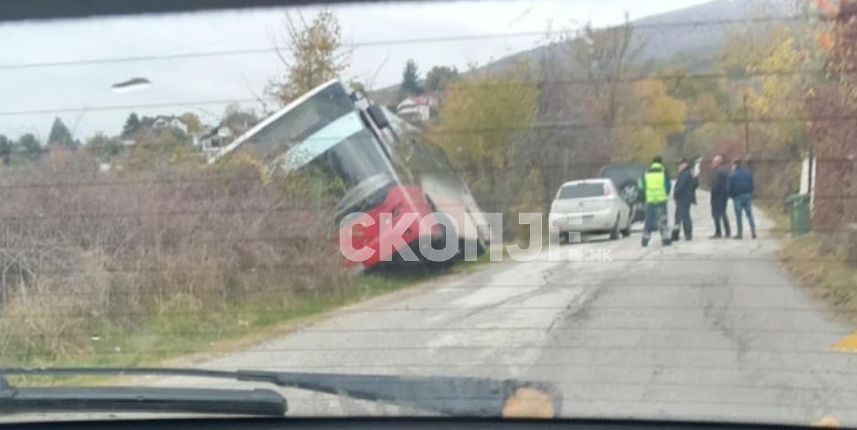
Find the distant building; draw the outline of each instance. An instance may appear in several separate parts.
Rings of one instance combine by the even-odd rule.
[[[194,136],[194,145],[199,147],[204,152],[216,152],[230,143],[237,135],[231,128],[225,125],[217,125],[219,126],[212,127]]]
[[[172,116],[158,115],[154,120],[152,124],[152,129],[159,130],[169,128],[174,128],[180,130],[187,135],[189,131],[188,127],[180,118],[176,116]]]
[[[426,94],[418,96],[411,96],[406,98],[396,106],[396,113],[404,119],[413,122],[426,122],[432,118],[437,109],[438,103],[438,99],[436,95],[432,94]]]
[[[257,120],[254,115],[243,112],[236,112],[231,114],[215,127],[212,127],[194,136],[194,145],[199,147],[203,152],[210,153],[214,153],[226,146],[239,136],[256,124]]]

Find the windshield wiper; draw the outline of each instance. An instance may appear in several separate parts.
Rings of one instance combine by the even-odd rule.
[[[287,410],[287,400],[275,391],[266,389],[251,390],[135,387],[23,388],[11,386],[5,378],[11,375],[57,376],[62,375],[93,375],[116,376],[129,375],[197,377],[268,383],[280,387],[291,387],[365,400],[377,401],[450,415],[491,416],[508,416],[511,409],[534,407],[533,415],[557,415],[561,402],[559,392],[549,383],[478,378],[438,377],[413,377],[380,375],[286,372],[248,370],[230,371],[170,368],[0,368],[0,413],[75,411],[174,412],[283,416]]]
[[[0,414],[9,414],[43,412],[157,412],[269,416],[283,416],[287,410],[286,399],[274,390],[266,389],[207,389],[185,388],[128,387],[13,387],[5,377],[11,375],[63,375],[102,374],[98,372],[89,372],[84,369],[77,373],[72,369],[31,369],[0,369]],[[120,374],[123,372],[105,372],[105,374]]]

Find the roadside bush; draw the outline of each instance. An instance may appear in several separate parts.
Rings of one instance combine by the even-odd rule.
[[[96,327],[113,326],[134,332],[148,319],[170,313],[210,315],[226,311],[230,305],[252,302],[283,301],[286,297],[308,291],[323,293],[348,284],[329,228],[320,213],[326,213],[323,205],[276,181],[265,181],[254,168],[240,165],[214,169],[190,165],[147,171],[100,173],[96,159],[82,152],[52,152],[40,161],[22,168],[8,169],[0,174],[0,309],[0,355],[60,357],[90,350]]]

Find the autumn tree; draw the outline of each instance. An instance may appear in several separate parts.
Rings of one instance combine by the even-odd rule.
[[[103,133],[99,132],[92,136],[86,143],[85,148],[87,152],[100,159],[108,159],[118,155],[122,149],[122,144],[116,138],[112,138]]]
[[[668,95],[664,81],[657,79],[648,79],[638,81],[633,84],[633,96],[631,102],[633,107],[628,109],[627,119],[629,123],[619,128],[619,149],[616,153],[618,158],[623,158],[627,160],[649,160],[656,155],[665,155],[668,139],[671,135],[679,133],[684,130],[687,109],[685,103]]]
[[[198,151],[188,140],[187,136],[180,130],[175,128],[166,128],[157,133],[149,131],[139,136],[133,146],[130,147],[126,162],[127,168],[135,170],[154,170],[163,169],[173,165],[202,163],[203,159],[199,156]],[[112,143],[104,141],[103,149],[107,151],[113,151]]]
[[[622,113],[622,100],[629,92],[627,78],[634,62],[643,46],[642,42],[634,36],[633,26],[627,20],[624,24],[604,29],[596,29],[587,25],[581,37],[573,41],[573,49],[576,66],[581,69],[587,78],[593,81],[588,98],[590,103],[590,107],[605,124],[612,126],[620,121]]]
[[[400,87],[401,99],[410,95],[417,95],[422,94],[424,90],[419,81],[420,80],[418,66],[411,58],[406,63],[402,75],[402,81]]]
[[[300,13],[296,17],[290,14],[286,15],[284,43],[289,47],[285,52],[277,50],[279,58],[286,69],[286,74],[282,78],[270,81],[266,92],[284,105],[321,84],[337,77],[348,68],[350,52],[345,46],[341,33],[341,27],[337,17],[331,10],[323,9],[308,22]]]
[[[188,133],[192,135],[198,133],[202,131],[204,127],[198,115],[192,112],[185,112],[178,117],[187,127]]]
[[[783,197],[798,190],[799,186],[801,160],[809,149],[807,122],[802,119],[812,115],[804,106],[805,95],[822,76],[814,71],[820,69],[820,60],[815,45],[818,33],[814,19],[796,22],[784,22],[773,20],[762,25],[752,24],[734,26],[727,35],[721,56],[720,65],[728,74],[724,87],[729,94],[727,113],[730,124],[722,124],[722,128],[737,128],[737,136],[742,145],[741,157],[749,159],[750,166],[758,176],[768,177],[768,181],[760,182],[759,194],[771,198]],[[807,1],[768,2],[762,1],[759,6],[771,5],[791,16],[816,15]],[[756,16],[769,17],[771,12],[762,9]]]
[[[549,201],[561,183],[570,179],[591,177],[597,174],[599,168],[610,161],[616,151],[619,126],[623,121],[625,101],[633,96],[629,78],[634,73],[632,65],[643,44],[634,38],[633,26],[627,23],[600,30],[587,25],[582,31],[568,30],[548,35],[549,48],[544,50],[539,62],[539,75],[533,77],[539,84],[538,109],[538,123],[549,125],[533,131],[528,150],[520,153],[534,169],[540,170],[542,179],[540,198]]]
[[[443,148],[455,165],[484,203],[486,211],[502,211],[507,209],[512,198],[521,194],[510,188],[521,183],[523,178],[510,176],[508,169],[514,165],[514,149],[522,134],[530,128],[535,118],[538,89],[535,84],[525,85],[521,83],[526,80],[527,66],[515,65],[507,70],[481,74],[471,73],[447,86],[444,102],[439,109],[438,123],[431,126],[428,134],[429,138]]]
[[[823,232],[838,232],[842,225],[857,222],[857,183],[854,176],[857,171],[857,125],[853,119],[857,114],[857,58],[854,48],[857,44],[857,3],[853,0],[841,0],[838,5],[820,1],[824,13],[830,16],[830,26],[818,34],[820,45],[817,50],[823,55],[825,78],[815,84],[806,100],[806,107],[813,117],[809,124],[809,133],[814,144],[812,149],[817,160],[816,203],[813,214],[813,227]]]
[[[426,73],[425,86],[426,91],[433,92],[442,92],[451,83],[458,79],[459,75],[457,68],[445,66],[435,66]]]

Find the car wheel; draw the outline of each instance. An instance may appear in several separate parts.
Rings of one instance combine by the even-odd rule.
[[[636,205],[634,210],[633,221],[631,222],[641,222],[645,220],[645,207],[642,205]]]
[[[447,225],[454,225],[451,217],[447,214],[435,211],[437,217],[443,221],[439,223],[442,233],[441,237],[432,242],[432,249],[420,249],[422,259],[428,268],[436,270],[442,270],[451,267],[454,263],[462,258],[464,254],[464,242],[458,238],[457,234],[454,235],[451,243],[458,245],[458,252],[451,258],[443,260],[439,254],[439,249],[445,249],[447,245]],[[436,259],[441,261],[434,261],[430,256]]]
[[[615,224],[613,228],[610,232],[610,240],[618,240],[619,238],[620,233],[619,228],[619,219],[618,216]]]
[[[625,228],[621,230],[622,237],[628,237],[631,235],[631,231],[633,222],[633,214],[629,213],[627,224]]]

